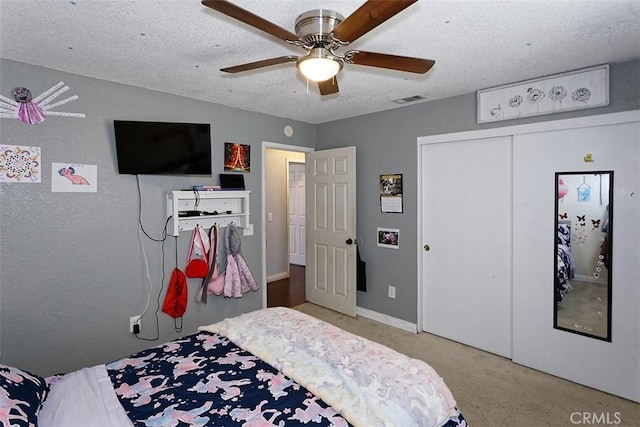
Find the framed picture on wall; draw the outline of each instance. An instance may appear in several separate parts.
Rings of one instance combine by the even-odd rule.
[[[399,249],[399,229],[377,227],[377,246],[395,249]]]
[[[250,145],[229,142],[225,142],[224,155],[224,171],[229,172],[241,172],[246,173],[250,172],[250,164],[251,160],[250,155]]]
[[[384,174],[380,176],[380,202],[381,212],[386,213],[403,213],[403,193],[402,174]]]

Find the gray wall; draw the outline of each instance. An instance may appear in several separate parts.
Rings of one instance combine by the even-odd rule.
[[[176,177],[140,176],[142,200],[142,219],[145,230],[154,238],[160,238],[166,218],[165,192],[201,184],[217,184],[217,174],[223,171],[223,146],[226,141],[251,144],[251,172],[244,177],[251,193],[251,216],[255,235],[243,238],[243,251],[257,281],[262,278],[261,255],[261,141],[285,142],[291,145],[314,146],[317,128],[308,124],[66,73],[7,60],[0,60],[0,84],[2,94],[9,97],[13,86],[26,86],[36,96],[62,80],[71,88],[64,96],[78,95],[79,99],[56,109],[62,111],[86,113],[86,118],[50,117],[38,125],[28,125],[14,119],[1,119],[0,124],[0,144],[38,146],[42,151],[42,182],[38,184],[0,183],[0,325],[1,361],[45,375],[72,370],[113,360],[150,345],[129,333],[129,317],[142,313],[147,300],[148,286],[138,235],[138,196],[135,176],[117,174],[112,120],[119,119],[210,123],[212,127],[213,177]],[[194,301],[199,279],[189,279],[189,305],[184,321],[184,332],[190,334],[197,326],[215,322],[225,317],[262,307],[262,290],[238,300],[215,297],[205,306]],[[156,331],[154,314],[162,280],[164,258],[165,286],[175,263],[176,238],[169,237],[163,246],[144,237],[144,244],[153,286],[149,311],[142,321],[142,336],[153,337]],[[51,193],[51,166],[52,162],[98,165],[98,188],[96,193]],[[159,311],[160,343],[178,336],[169,317]],[[184,263],[191,233],[182,233],[177,242],[179,263]],[[282,130],[288,123],[296,129],[294,137],[286,138]]]
[[[357,223],[360,253],[367,266],[367,292],[357,292],[357,306],[411,322],[417,323],[417,250],[423,246],[417,236],[417,138],[423,136],[475,130],[537,122],[640,109],[640,60],[610,64],[610,106],[480,125],[476,123],[476,94],[472,93],[454,97],[318,125],[318,137],[316,146],[318,150],[347,146],[357,146]],[[379,198],[379,174],[403,173],[404,214],[380,213]],[[377,247],[375,235],[378,226],[399,228],[400,250],[393,250]],[[387,295],[387,285],[396,285],[396,299],[389,299]],[[416,92],[429,93],[427,88],[416,88]]]

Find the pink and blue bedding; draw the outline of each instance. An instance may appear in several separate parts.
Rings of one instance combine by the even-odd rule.
[[[571,223],[559,222],[557,229],[556,246],[557,250],[556,271],[555,291],[556,295],[556,302],[560,302],[568,292],[573,289],[570,281],[574,276],[575,263],[573,257],[570,246],[571,244]]]
[[[144,351],[125,359],[108,364],[107,371],[120,402],[135,426],[167,426],[180,424],[197,425],[241,426],[250,421],[262,420],[277,426],[280,422],[293,426],[303,426],[311,420],[318,426],[348,426],[347,422],[325,403],[261,360],[230,342],[227,338],[208,332],[200,332],[162,346]]]
[[[0,364],[0,425],[5,426],[26,426],[37,425],[37,416],[47,396],[49,388],[44,378],[13,367]]]
[[[467,426],[466,422],[442,378],[428,365],[297,311],[280,307],[260,310],[200,328],[197,332],[113,362],[50,378],[50,391],[41,378],[22,380],[35,384],[36,401],[31,404],[39,424],[27,421],[22,408],[0,412],[0,425],[81,426],[279,426]],[[10,424],[5,419],[8,413],[13,417]]]

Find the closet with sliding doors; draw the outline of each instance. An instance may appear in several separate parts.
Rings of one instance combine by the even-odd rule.
[[[418,206],[420,325],[422,330],[509,358],[514,362],[640,403],[640,270],[637,265],[640,258],[640,111],[627,112],[418,138],[419,201]]]

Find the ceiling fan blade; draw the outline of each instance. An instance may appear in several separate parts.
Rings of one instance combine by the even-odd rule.
[[[397,14],[418,0],[369,0],[350,15],[335,28],[333,32],[334,37],[341,41],[350,43]]]
[[[279,64],[296,61],[298,58],[298,56],[285,56],[263,60],[258,61],[230,67],[220,69],[220,71],[228,73],[236,73]]]
[[[350,51],[345,54],[345,56],[349,55],[353,64],[376,67],[415,73],[423,74],[430,70],[434,65],[435,61],[427,59],[409,57],[378,53],[361,51]]]
[[[328,80],[320,82],[318,82],[318,85],[321,95],[328,95],[332,94],[337,93],[339,92],[337,78],[335,75],[334,77]]]
[[[294,41],[300,39],[297,35],[265,19],[235,5],[226,0],[203,0],[202,4],[219,12],[243,22],[265,32],[282,40],[287,41],[289,40]]]

